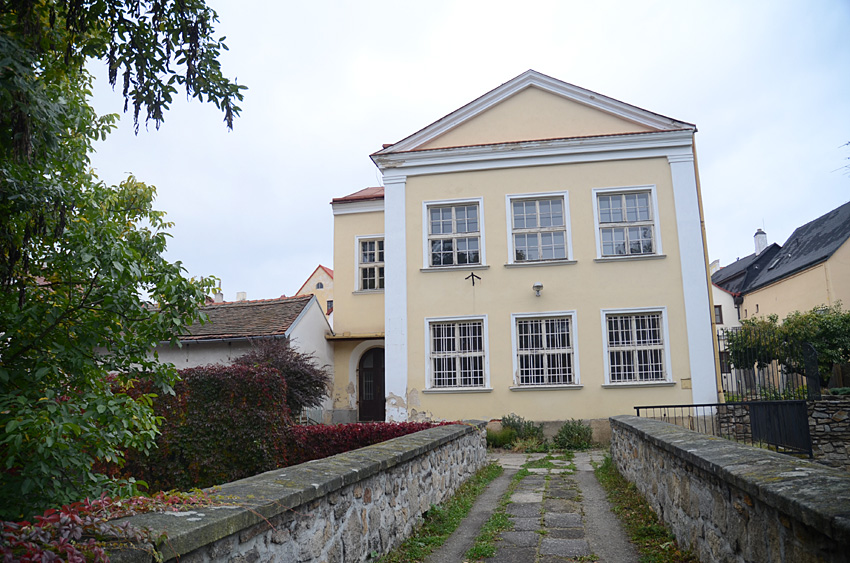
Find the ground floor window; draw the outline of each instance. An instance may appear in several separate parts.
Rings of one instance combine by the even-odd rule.
[[[607,341],[607,377],[609,383],[648,382],[664,381],[667,379],[665,365],[665,332],[663,324],[664,318],[662,311],[643,311],[639,313],[605,313]]]
[[[486,378],[484,319],[463,319],[465,320],[429,321],[430,361],[430,388],[484,387]]]
[[[558,315],[541,317],[515,316],[515,331],[516,383],[521,386],[550,385],[563,385],[576,383],[573,335],[573,315]]]

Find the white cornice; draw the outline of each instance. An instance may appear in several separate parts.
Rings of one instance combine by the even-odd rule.
[[[332,203],[333,215],[338,215],[373,212],[384,212],[384,200],[382,199],[357,201]]]
[[[663,130],[670,129],[696,130],[695,125],[663,116],[553,78],[532,70],[529,70],[399,142],[376,153],[378,155],[410,150],[422,145],[480,114],[508,98],[529,87],[537,87],[551,93],[647,127]]]
[[[372,155],[372,159],[384,175],[385,179],[389,176],[412,176],[416,175],[514,167],[659,157],[693,159],[693,130],[681,130],[583,138],[515,142],[489,145],[483,145]]]

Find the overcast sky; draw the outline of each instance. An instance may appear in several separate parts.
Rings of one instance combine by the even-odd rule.
[[[243,290],[253,299],[293,295],[318,264],[333,267],[333,219],[329,200],[381,182],[369,154],[416,131],[530,68],[628,103],[699,126],[696,141],[710,256],[725,265],[752,252],[754,230],[764,228],[770,242],[783,243],[795,228],[850,200],[850,146],[850,91],[850,4],[847,0],[771,1],[472,1],[302,2],[211,0],[221,19],[215,34],[226,35],[230,51],[223,56],[224,72],[249,88],[233,131],[228,133],[215,106],[178,100],[160,128],[133,134],[132,115],[123,116],[118,130],[99,146],[93,162],[102,179],[115,184],[129,173],[158,188],[157,205],[175,224],[167,258],[182,261],[191,276],[218,275],[227,301]],[[99,78],[94,103],[100,113],[121,112],[122,100]]]

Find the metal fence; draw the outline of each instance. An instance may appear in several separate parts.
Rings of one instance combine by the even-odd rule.
[[[727,402],[797,400],[820,398],[820,382],[817,370],[817,354],[810,343],[785,341],[775,331],[754,327],[742,327],[733,329],[721,329],[718,333],[721,379],[722,386]]]
[[[659,420],[698,432],[773,450],[781,453],[806,455],[811,458],[813,453],[809,431],[807,406],[805,400],[777,401],[754,401],[727,403],[693,404],[635,407],[637,416]]]

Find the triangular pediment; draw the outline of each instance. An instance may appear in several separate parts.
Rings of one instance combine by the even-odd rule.
[[[414,134],[376,153],[385,154],[394,152],[553,139],[639,133],[675,130],[696,130],[693,125],[653,113],[602,95],[555,79],[534,71],[529,70]]]

